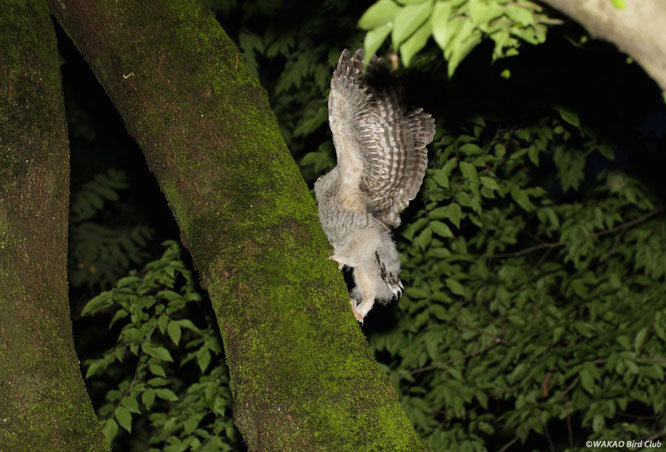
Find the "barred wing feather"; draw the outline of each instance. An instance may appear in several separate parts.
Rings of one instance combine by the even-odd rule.
[[[352,198],[348,204],[358,207],[361,203],[365,210],[387,226],[394,227],[400,224],[400,214],[416,195],[422,182],[427,164],[427,154],[426,145],[431,142],[434,134],[434,119],[420,109],[407,111],[400,88],[383,66],[381,60],[373,56],[367,68],[363,70],[363,51],[359,50],[352,57],[349,51],[344,50],[332,77],[329,101],[329,120],[336,150],[341,181],[340,194]]]

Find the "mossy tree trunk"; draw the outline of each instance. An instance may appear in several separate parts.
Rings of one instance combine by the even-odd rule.
[[[317,450],[390,451],[426,449],[404,414],[387,377],[374,360],[350,310],[346,288],[335,264],[326,258],[331,251],[317,220],[315,205],[285,145],[263,89],[247,69],[240,54],[208,10],[192,0],[49,0],[51,9],[84,56],[120,112],[130,133],[137,139],[179,225],[183,243],[188,247],[216,311],[230,369],[236,422],[251,450]]]
[[[44,0],[3,0],[0,4],[0,451],[96,450],[108,449],[84,386],[74,348],[69,312],[66,272],[69,181],[69,155],[55,36],[47,4]]]

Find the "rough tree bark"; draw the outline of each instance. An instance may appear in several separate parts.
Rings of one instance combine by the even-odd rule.
[[[627,0],[625,9],[619,9],[609,0],[540,0],[559,10],[584,26],[593,37],[604,39],[612,42],[634,59],[650,76],[660,87],[666,95],[666,2],[659,0]]]
[[[251,450],[370,450],[393,451],[425,449],[402,410],[389,380],[374,360],[350,310],[347,291],[334,263],[326,259],[331,250],[317,220],[315,205],[286,147],[263,89],[247,69],[240,54],[209,11],[192,0],[49,0],[50,8],[85,57],[120,112],[130,133],[137,139],[179,225],[183,243],[188,247],[216,311],[230,369],[236,423]]]
[[[108,449],[85,389],[74,349],[69,311],[66,268],[69,183],[69,155],[55,36],[48,8],[44,0],[2,0],[0,7],[0,451],[97,450]]]

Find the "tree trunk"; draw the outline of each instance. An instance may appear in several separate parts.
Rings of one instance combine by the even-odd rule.
[[[615,44],[635,60],[652,78],[666,95],[666,2],[659,0],[627,0],[625,9],[619,9],[609,0],[540,0],[559,10],[584,26],[593,37],[605,39]]]
[[[286,147],[263,89],[246,68],[243,58],[209,11],[197,2],[182,0],[127,0],[123,1],[49,0],[51,9],[84,56],[120,112],[130,133],[137,139],[179,225],[182,240],[191,253],[202,282],[210,294],[222,334],[230,370],[236,423],[251,450],[425,450],[404,414],[388,378],[374,360],[351,311],[343,278],[327,257],[331,250],[317,220],[315,205]]]
[[[0,7],[0,451],[95,450],[108,449],[85,389],[74,349],[69,312],[66,272],[69,183],[69,156],[55,36],[47,5],[43,0],[2,0]]]

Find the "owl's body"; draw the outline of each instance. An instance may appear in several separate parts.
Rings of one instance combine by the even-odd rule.
[[[337,156],[337,166],[315,183],[315,193],[318,201],[320,222],[334,250],[331,258],[343,266],[353,267],[355,287],[351,294],[351,304],[356,317],[361,323],[376,301],[387,302],[401,294],[403,287],[398,277],[400,266],[398,255],[389,230],[400,225],[400,214],[416,195],[421,185],[427,164],[427,146],[434,136],[434,119],[420,109],[407,111],[398,86],[375,56],[363,71],[363,53],[361,49],[352,56],[346,49],[342,54],[332,78],[329,100],[329,121]]]

